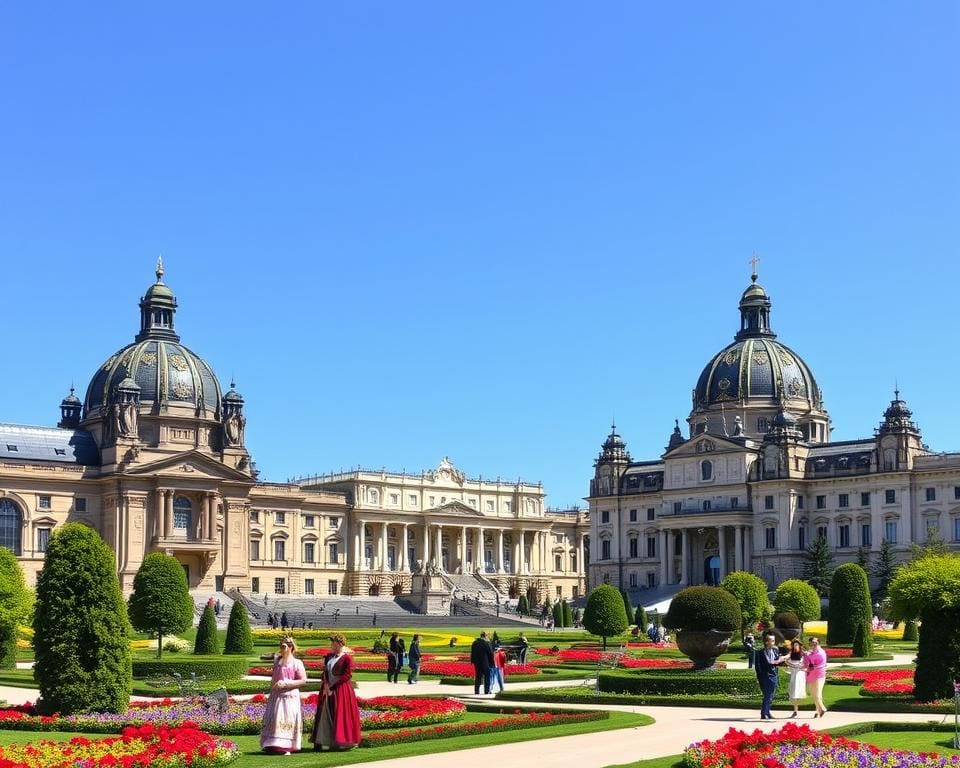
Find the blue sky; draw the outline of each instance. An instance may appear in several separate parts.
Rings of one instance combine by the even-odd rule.
[[[268,480],[355,465],[420,470],[447,455],[469,474],[543,480],[552,505],[569,505],[585,496],[594,458],[614,416],[635,458],[657,458],[707,359],[733,338],[752,252],[761,255],[760,279],[773,297],[773,327],[814,369],[840,440],[872,434],[897,379],[931,448],[960,451],[956,397],[960,173],[960,5],[933,3],[498,3],[251,3],[59,5],[7,4],[0,12],[0,248],[3,290],[1,420],[52,424],[72,378],[82,391],[96,367],[137,332],[139,300],[161,252],[180,305],[178,328],[185,343],[211,362],[226,386],[232,373],[248,403],[248,444]]]

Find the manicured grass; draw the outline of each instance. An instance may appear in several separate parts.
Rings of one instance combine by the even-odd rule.
[[[617,766],[608,766],[605,768],[683,768],[683,763],[679,755],[674,755],[663,757],[650,759],[637,762],[615,765]]]
[[[360,748],[345,752],[323,753],[314,752],[305,737],[304,742],[305,751],[282,759],[284,766],[296,768],[317,768],[451,751],[557,737],[575,735],[650,725],[655,721],[648,716],[615,712],[605,720],[528,729],[368,748]],[[279,758],[261,753],[258,736],[237,736],[228,738],[237,744],[243,753],[234,766],[238,768],[257,768],[275,764]],[[81,734],[58,732],[45,733],[0,731],[0,745],[37,741],[41,739],[64,741]],[[483,714],[467,713],[469,720],[489,718]],[[102,738],[103,734],[97,734],[92,738]]]

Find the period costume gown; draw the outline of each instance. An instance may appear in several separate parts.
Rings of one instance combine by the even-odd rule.
[[[298,688],[279,690],[272,687],[267,701],[260,740],[261,749],[288,752],[296,752],[301,750],[301,738],[303,727],[300,692]],[[274,663],[271,684],[283,680],[306,680],[307,676],[303,663],[299,659],[291,658],[285,665],[278,656]]]
[[[324,685],[319,697],[317,711],[311,741],[318,747],[324,747],[332,749],[347,749],[357,746],[360,741],[360,723],[359,708],[352,683],[352,657],[348,654],[342,652],[338,654],[328,653],[324,659]]]

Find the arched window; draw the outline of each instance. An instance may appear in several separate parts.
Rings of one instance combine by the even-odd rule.
[[[174,500],[173,507],[174,529],[187,530],[191,529],[192,517],[192,504],[188,498],[181,496],[177,496]]]
[[[708,460],[703,460],[700,465],[701,469],[701,481],[708,481],[712,479],[713,475],[713,467],[712,462]]]
[[[22,512],[17,504],[9,499],[0,499],[0,546],[7,548],[15,555],[21,555]]]
[[[371,504],[379,504],[379,494],[377,490],[371,489],[369,493],[370,499]]]

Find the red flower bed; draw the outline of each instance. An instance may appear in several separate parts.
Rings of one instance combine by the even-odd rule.
[[[909,696],[913,694],[914,686],[912,669],[901,669],[899,670],[881,670],[863,671],[843,670],[831,674],[830,679],[836,681],[848,681],[862,683],[861,692],[867,695],[876,696]]]
[[[850,648],[826,648],[824,650],[828,659],[843,658],[849,658],[853,657],[853,650]]]

